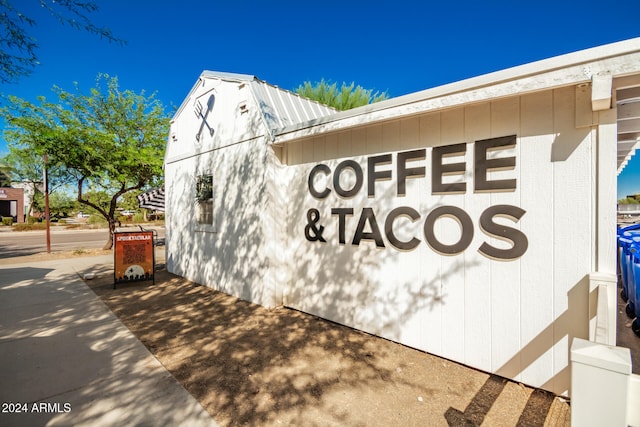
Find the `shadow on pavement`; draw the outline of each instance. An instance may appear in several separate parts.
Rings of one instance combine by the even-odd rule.
[[[43,268],[27,267],[0,267],[0,390],[0,402],[20,403],[12,408],[12,413],[0,413],[0,426],[50,425],[149,425],[168,426],[179,425],[182,420],[189,422],[199,421],[193,425],[216,425],[198,404],[95,296],[70,268],[61,268],[57,261],[39,263]]]

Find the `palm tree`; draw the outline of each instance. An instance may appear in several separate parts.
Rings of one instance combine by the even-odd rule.
[[[381,93],[377,91],[375,92],[371,89],[365,89],[359,85],[357,87],[354,82],[347,84],[344,81],[339,89],[336,82],[332,83],[323,78],[321,81],[313,83],[306,81],[294,90],[298,95],[311,99],[341,111],[350,109],[388,99],[389,95],[386,91]]]

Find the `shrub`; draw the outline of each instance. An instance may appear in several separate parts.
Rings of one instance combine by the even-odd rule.
[[[45,230],[46,228],[46,224],[44,223],[36,223],[32,224],[26,223],[21,223],[13,225],[13,230],[18,231],[24,231],[41,230]]]
[[[155,213],[149,213],[147,216],[148,221],[154,222],[155,221],[164,221],[164,213],[162,212],[157,212]]]
[[[136,223],[140,223],[145,222],[144,214],[140,213],[136,213],[133,217],[133,222]]]
[[[100,215],[92,215],[87,219],[88,224],[103,224],[107,222],[105,218]]]
[[[27,219],[27,223],[30,224],[34,224],[40,222],[39,218],[32,216],[28,216]]]
[[[11,217],[2,217],[2,225],[8,226],[12,226],[13,222],[13,218]]]

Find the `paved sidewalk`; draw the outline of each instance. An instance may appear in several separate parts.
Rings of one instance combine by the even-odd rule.
[[[111,256],[73,258],[27,264],[0,265],[0,426],[70,425],[81,426],[147,425],[152,426],[213,426],[217,425],[202,407],[166,370],[80,279],[79,273],[90,270],[93,265],[112,262]]]

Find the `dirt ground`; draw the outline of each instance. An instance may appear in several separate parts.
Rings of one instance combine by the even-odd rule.
[[[267,309],[193,283],[162,270],[157,272],[155,285],[151,282],[130,283],[113,288],[111,266],[102,266],[96,279],[87,281],[90,287],[171,373],[202,405],[220,425],[274,426],[279,425],[314,426],[566,426],[570,424],[570,407],[564,399],[379,338],[287,308]]]

